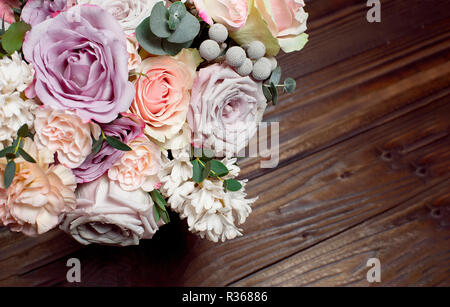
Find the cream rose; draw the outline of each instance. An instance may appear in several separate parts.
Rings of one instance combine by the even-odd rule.
[[[124,191],[114,181],[110,181],[107,176],[103,176],[95,181],[85,184],[80,185],[77,190],[77,208],[72,212],[68,213],[60,228],[71,235],[75,239],[82,244],[87,245],[93,243],[122,246],[134,245],[138,245],[140,239],[150,239],[156,232],[162,224],[162,219],[158,224],[154,218],[154,204],[150,195],[141,189],[131,192]]]
[[[140,74],[134,83],[136,88],[136,96],[131,106],[130,111],[143,119],[146,124],[146,133],[153,138],[160,142],[165,142],[176,135],[180,130],[185,122],[190,100],[190,93],[196,74],[196,67],[200,63],[201,59],[197,50],[191,49],[184,49],[175,57],[166,56],[150,57],[144,60],[137,70]]]
[[[260,40],[265,44],[268,55],[273,56],[277,54],[280,48],[285,52],[291,52],[300,50],[304,47],[308,40],[308,36],[305,32],[307,28],[307,23],[308,15],[304,9],[305,4],[303,0],[250,0],[251,5],[248,20],[245,26],[238,31],[230,34],[231,37],[240,44],[244,45],[256,40]]]
[[[77,116],[74,112],[62,110],[58,110],[48,107],[43,106],[36,111],[35,126],[36,134],[35,138],[38,148],[47,148],[57,154],[58,161],[68,168],[77,168],[84,162],[86,158],[92,151],[92,141],[91,132],[97,140],[100,133],[100,127],[96,124],[88,122],[83,122],[81,118]]]
[[[237,30],[245,25],[247,18],[248,13],[248,9],[247,0],[194,0],[195,6],[199,13],[199,16],[206,22],[211,25],[213,24],[213,21],[220,23],[224,25],[231,30]]]
[[[122,27],[127,35],[133,34],[138,25],[146,18],[150,15],[154,5],[159,2],[164,0],[78,0],[78,4],[90,4],[97,5],[103,8],[113,15]]]
[[[0,223],[4,226],[9,226],[12,231],[21,232],[27,235],[35,235],[44,233],[57,226],[60,222],[63,214],[74,209],[76,204],[75,193],[76,183],[75,178],[70,169],[68,169],[61,165],[49,166],[53,161],[51,153],[45,150],[38,151],[36,146],[28,137],[24,142],[24,150],[34,157],[37,163],[33,163],[27,162],[21,158],[15,159],[16,165],[16,173],[13,182],[9,188],[5,190],[4,183],[4,175],[6,164],[5,158],[0,159]]]
[[[123,190],[128,191],[134,191],[141,188],[145,191],[149,192],[155,189],[157,184],[160,182],[158,175],[158,173],[161,167],[161,153],[159,147],[143,136],[134,140],[127,145],[133,150],[125,153],[120,160],[116,162],[108,172],[108,176],[111,180],[116,181]]]

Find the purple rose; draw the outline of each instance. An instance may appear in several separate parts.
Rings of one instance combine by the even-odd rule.
[[[82,183],[91,182],[99,178],[107,172],[113,165],[117,161],[123,156],[125,152],[116,149],[110,146],[107,142],[103,142],[102,146],[99,152],[96,154],[91,153],[86,159],[81,166],[72,170],[77,179],[77,183]],[[109,124],[99,124],[105,135],[114,137],[120,140],[124,143],[127,144],[138,137],[142,136],[145,127],[145,123],[137,117],[130,114],[123,114],[124,116],[115,120]]]
[[[92,119],[100,123],[107,123],[113,121],[120,113],[128,110],[135,95],[135,90],[133,86],[128,80],[128,55],[126,47],[126,37],[121,27],[111,14],[96,6],[75,6],[63,12],[54,18],[48,19],[32,28],[26,36],[23,46],[24,55],[28,62],[32,63],[36,73],[36,79],[35,90],[37,95],[44,104],[57,109],[67,109],[74,110],[83,120],[88,121]]]
[[[24,7],[22,11],[21,18],[22,20],[31,25],[34,26],[52,17],[52,15],[56,14],[66,9],[68,0],[52,0],[54,1],[46,0],[29,0]]]

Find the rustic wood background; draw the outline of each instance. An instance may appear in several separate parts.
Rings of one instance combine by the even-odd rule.
[[[259,169],[259,159],[248,159],[242,162],[243,176],[251,179],[248,188],[250,196],[259,196],[252,215],[244,226],[245,236],[223,244],[213,244],[187,232],[185,223],[174,216],[171,224],[163,227],[155,237],[137,247],[117,248],[98,246],[83,247],[60,231],[53,231],[38,238],[29,238],[0,229],[0,285],[66,285],[66,260],[71,257],[80,258],[82,265],[82,285],[205,286],[363,286],[450,285],[450,40],[450,2],[446,0],[382,0],[382,23],[366,22],[366,0],[308,0],[310,42],[302,52],[279,56],[285,75],[296,78],[299,87],[294,94],[283,96],[278,106],[267,111],[266,121],[280,121],[280,165],[274,169]],[[379,257],[382,267],[382,283],[369,284],[366,280],[367,258]]]

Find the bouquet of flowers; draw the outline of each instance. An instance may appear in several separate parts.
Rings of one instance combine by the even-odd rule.
[[[255,134],[268,103],[276,104],[279,91],[292,92],[295,88],[295,80],[288,78],[281,82],[281,70],[275,58],[279,51],[290,52],[301,50],[307,42],[306,26],[307,16],[303,0],[208,0],[179,1],[143,0],[1,0],[0,8],[0,225],[31,236],[42,234],[58,226],[82,244],[94,243],[123,246],[139,244],[140,239],[150,239],[161,226],[169,222],[168,208],[187,219],[189,230],[215,242],[232,239],[242,235],[239,225],[245,222],[256,199],[247,199],[245,191],[246,180],[237,180],[240,170],[236,158]]]

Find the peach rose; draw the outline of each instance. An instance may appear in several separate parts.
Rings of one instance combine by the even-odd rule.
[[[136,96],[131,106],[130,111],[143,119],[146,123],[146,128],[145,132],[150,136],[160,142],[164,142],[173,137],[179,132],[185,122],[190,100],[190,93],[196,74],[196,68],[201,61],[201,58],[197,50],[191,49],[184,49],[175,57],[166,56],[150,57],[144,60],[137,70],[140,75],[135,82],[136,92]]]
[[[100,129],[96,123],[85,122],[73,112],[69,111],[55,109],[43,106],[36,113],[35,125],[36,135],[36,143],[39,149],[47,148],[54,153],[57,153],[58,161],[68,168],[77,168],[84,162],[86,158],[92,151],[93,144],[91,134],[92,132],[97,140],[100,133]]]
[[[268,55],[275,56],[279,51],[280,47],[286,53],[300,50],[304,47],[308,40],[308,36],[305,32],[307,28],[307,23],[308,15],[304,9],[305,5],[304,0],[249,0],[251,4],[250,7],[250,13],[246,25],[234,33],[230,33],[230,36],[241,45],[247,44],[255,40],[260,40],[265,44]]]
[[[11,185],[8,189],[4,189],[4,181],[3,177],[6,165],[6,159],[0,159],[0,224],[4,226],[9,226],[12,231],[21,232],[27,235],[33,235],[45,233],[58,225],[61,221],[63,213],[73,210],[76,206],[75,190],[76,186],[75,178],[71,171],[63,166],[59,165],[49,167],[49,163],[53,162],[51,153],[46,150],[38,151],[36,145],[29,139],[25,139],[24,144],[24,150],[36,159],[37,163],[30,163],[20,158],[15,159],[16,165],[16,173],[13,181]]]
[[[145,191],[149,192],[155,189],[155,188],[160,181],[158,175],[158,173],[161,167],[161,152],[157,145],[154,144],[145,137],[141,137],[134,140],[128,144],[131,148],[133,150],[125,153],[120,160],[116,162],[112,168],[108,172],[109,179],[116,181],[123,190],[128,191],[134,191],[141,188]]]
[[[201,18],[206,22],[211,25],[213,24],[213,20],[224,25],[231,30],[237,30],[245,25],[247,19],[248,13],[248,9],[247,0],[194,0],[195,6],[199,13],[200,18]]]

